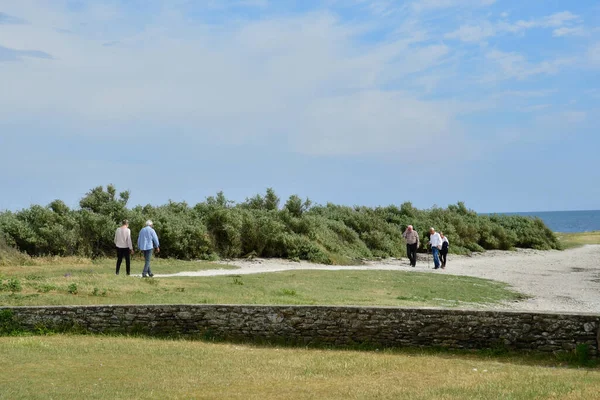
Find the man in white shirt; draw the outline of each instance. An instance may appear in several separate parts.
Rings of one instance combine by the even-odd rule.
[[[133,254],[133,248],[131,238],[131,233],[128,227],[128,220],[123,220],[121,227],[117,228],[115,235],[114,242],[117,248],[117,256],[116,271],[116,275],[119,275],[120,268],[123,258],[125,258],[126,264],[126,274],[130,276],[130,254]]]
[[[441,236],[437,233],[433,227],[430,230],[430,239],[429,243],[431,246],[434,263],[434,269],[440,268],[439,253],[442,247],[442,241]]]

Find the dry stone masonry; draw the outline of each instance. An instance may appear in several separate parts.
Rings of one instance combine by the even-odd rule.
[[[316,345],[328,345],[337,346],[367,344],[386,347],[443,347],[453,349],[486,349],[493,348],[545,352],[572,351],[579,345],[586,345],[592,358],[598,356],[600,315],[564,313],[533,313],[502,311],[482,311],[415,308],[307,306],[200,305],[107,305],[100,306],[0,307],[5,325],[10,314],[11,324],[25,330],[54,329],[77,329],[95,333],[141,333],[153,335],[179,335],[209,336],[228,339]]]

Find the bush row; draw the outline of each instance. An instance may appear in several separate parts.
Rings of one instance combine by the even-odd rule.
[[[322,263],[344,264],[359,259],[405,256],[405,247],[401,235],[407,225],[412,224],[421,236],[421,251],[425,251],[428,227],[432,226],[446,234],[451,242],[450,252],[461,253],[491,249],[510,249],[516,247],[543,249],[556,249],[560,247],[558,240],[541,220],[519,216],[481,215],[467,209],[463,203],[441,208],[418,210],[409,203],[376,208],[343,206],[331,204],[316,205],[293,194],[282,206],[273,189],[237,204],[226,199],[222,192],[193,206],[183,202],[172,202],[159,206],[146,205],[127,208],[129,191],[118,193],[113,185],[91,189],[81,201],[79,209],[71,209],[58,199],[46,206],[35,205],[17,212],[0,212],[0,240],[32,256],[47,255],[99,257],[114,254],[113,234],[122,219],[129,219],[134,243],[146,219],[152,219],[161,242],[162,256],[184,259],[210,259],[252,256],[302,259]]]

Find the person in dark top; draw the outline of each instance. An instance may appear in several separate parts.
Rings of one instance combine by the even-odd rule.
[[[440,232],[440,235],[442,239],[442,247],[440,251],[440,255],[441,267],[443,269],[445,269],[447,258],[449,243],[448,238],[442,233],[444,232]]]

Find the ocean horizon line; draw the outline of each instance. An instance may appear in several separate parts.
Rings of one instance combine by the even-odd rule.
[[[478,214],[484,215],[503,214],[501,215],[518,214],[530,214],[553,213],[561,213],[584,212],[600,212],[600,209],[583,209],[581,210],[558,210],[536,211],[518,211],[486,212],[478,212]]]

